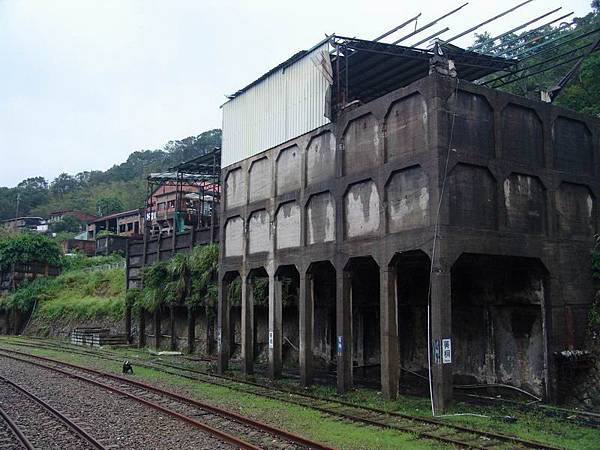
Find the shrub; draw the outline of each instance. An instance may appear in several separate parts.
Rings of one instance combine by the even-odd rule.
[[[62,253],[57,243],[46,236],[36,233],[16,233],[0,240],[0,270],[9,270],[13,264],[23,264],[36,263],[60,266]]]

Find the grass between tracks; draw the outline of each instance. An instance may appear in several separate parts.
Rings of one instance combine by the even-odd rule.
[[[338,420],[310,409],[249,394],[241,393],[227,388],[194,381],[147,368],[135,366],[135,378],[158,384],[164,387],[183,391],[200,400],[276,426],[305,437],[341,449],[444,449],[449,447],[439,443],[422,440],[409,433],[403,433],[367,426],[362,426]],[[21,347],[19,350],[25,353],[52,358],[114,373],[120,373],[122,367],[119,363],[61,351]],[[0,344],[5,345],[15,341],[0,339]]]
[[[313,410],[248,394],[209,384],[194,381],[137,366],[135,376],[149,381],[184,390],[203,401],[229,409],[338,448],[407,448],[414,449],[448,448],[441,444],[418,439],[414,436],[367,426],[361,426],[337,420]],[[551,417],[542,411],[520,410],[511,406],[478,406],[458,402],[447,415],[439,419],[448,423],[465,425],[474,428],[512,435],[570,449],[600,449],[600,430],[579,425],[574,421]],[[430,407],[427,399],[405,396],[395,401],[385,401],[375,390],[361,389],[346,394],[342,399],[354,403],[416,416],[430,417]],[[120,372],[119,363],[58,351],[40,350],[22,347],[22,351],[63,360],[112,372]],[[114,350],[133,361],[153,358],[146,350],[127,349],[123,350]],[[333,387],[325,386],[314,386],[309,392],[324,397],[338,398]],[[13,340],[0,339],[0,343],[17,342]]]

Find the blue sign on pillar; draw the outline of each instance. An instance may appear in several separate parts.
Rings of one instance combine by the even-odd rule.
[[[343,336],[339,335],[341,336],[337,336],[337,352],[338,356],[342,356],[343,352]]]
[[[441,343],[439,339],[435,339],[437,340],[434,340],[433,350],[434,358],[434,363],[437,364],[441,364]]]

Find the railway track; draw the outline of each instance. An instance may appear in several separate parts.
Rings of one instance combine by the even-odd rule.
[[[389,412],[345,402],[316,396],[292,390],[272,387],[246,381],[244,382],[227,377],[218,376],[199,370],[160,362],[148,363],[137,362],[136,364],[188,379],[225,387],[241,392],[252,394],[316,410],[326,414],[344,419],[352,422],[417,434],[419,437],[439,441],[462,448],[491,449],[527,448],[534,449],[554,449],[558,447],[503,434],[479,430],[464,426],[448,424],[437,420],[411,416],[399,413]],[[117,354],[112,353],[115,357],[102,355],[95,351],[86,351],[82,349],[74,349],[74,353],[115,361],[121,361]],[[53,344],[46,347],[57,349],[62,348]],[[40,346],[29,344],[25,344],[35,348]]]
[[[70,419],[45,401],[22,386],[0,375],[0,404],[10,406],[11,416],[10,418],[4,409],[1,414],[8,426],[24,448],[70,448],[103,450],[106,448]],[[3,444],[2,448],[6,448]]]
[[[33,450],[34,447],[20,429],[2,408],[0,408],[0,448],[8,450],[20,450],[22,449]]]
[[[40,367],[89,383],[143,404],[198,428],[238,448],[257,450],[261,448],[294,449],[330,449],[328,447],[269,425],[261,423],[237,414],[154,386],[95,370],[42,357],[2,348],[0,352],[0,356]]]

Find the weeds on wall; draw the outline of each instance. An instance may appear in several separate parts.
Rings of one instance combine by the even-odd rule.
[[[143,289],[130,289],[128,293],[128,304],[132,306],[134,313],[138,316],[142,310],[152,312],[164,305],[179,305],[186,306],[196,309],[208,306],[209,311],[213,310],[217,300],[218,245],[195,246],[190,252],[177,254],[167,262],[156,262],[145,267],[142,272]]]

